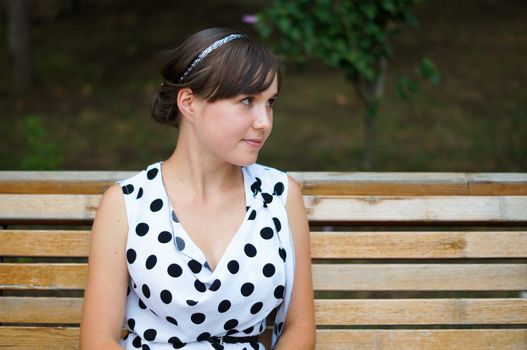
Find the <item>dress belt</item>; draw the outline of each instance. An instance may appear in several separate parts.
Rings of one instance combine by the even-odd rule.
[[[237,337],[231,336],[218,336],[210,337],[206,340],[213,344],[234,343],[254,342],[258,342],[259,338],[257,334],[254,336]]]

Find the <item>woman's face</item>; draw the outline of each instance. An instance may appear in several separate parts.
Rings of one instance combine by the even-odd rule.
[[[232,98],[219,100],[214,102],[200,101],[198,105],[198,112],[195,120],[196,134],[201,145],[201,151],[207,152],[216,158],[239,166],[248,165],[256,162],[259,151],[271,133],[273,121],[273,105],[277,97],[277,78],[275,74],[273,82],[265,91],[254,95],[240,95]]]

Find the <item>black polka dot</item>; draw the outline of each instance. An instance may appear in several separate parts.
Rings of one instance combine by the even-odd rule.
[[[175,212],[172,210],[172,220],[177,223],[179,223],[179,221]]]
[[[147,173],[147,177],[149,180],[153,180],[157,175],[158,174],[158,170],[157,168],[154,168],[150,169]]]
[[[160,297],[162,301],[166,304],[170,304],[172,300],[172,296],[171,292],[167,290],[163,290],[160,294]]]
[[[271,227],[264,227],[260,232],[260,234],[262,238],[267,240],[272,238],[274,233]]]
[[[193,313],[191,316],[191,321],[195,324],[200,324],[204,322],[206,318],[206,316],[202,313]]]
[[[193,259],[188,262],[188,266],[191,270],[194,273],[198,273],[201,271],[202,267],[202,265],[197,261]]]
[[[131,288],[127,287],[127,297],[130,293],[130,289]]]
[[[150,291],[149,287],[145,284],[142,285],[142,290],[143,294],[146,298],[150,298]]]
[[[273,199],[273,196],[267,193],[262,193],[262,195],[264,202],[264,207],[267,207],[267,204],[271,203]]]
[[[256,210],[252,210],[248,218],[248,220],[254,220],[256,217]]]
[[[141,187],[138,192],[136,199],[140,199],[143,195],[143,188]]]
[[[188,299],[186,301],[187,305],[192,306],[198,305],[197,304],[198,302],[194,300]]]
[[[246,334],[249,334],[253,332],[254,328],[253,326],[250,327],[242,331]]]
[[[177,249],[178,247],[178,250],[182,251],[185,247],[185,241],[181,238],[177,236],[175,238]]]
[[[206,287],[205,284],[200,281],[196,279],[194,283],[194,286],[197,291],[202,292],[202,293],[206,291]]]
[[[277,327],[279,334],[282,330],[283,324],[283,322],[280,322],[281,323],[278,323]]]
[[[147,258],[145,266],[149,270],[151,269],[156,265],[157,261],[157,257],[155,255],[151,255]]]
[[[208,339],[211,337],[210,333],[206,332],[204,332],[200,334],[196,339],[198,342],[207,340]]]
[[[259,332],[262,333],[264,328],[263,323],[261,323],[259,327]]]
[[[168,274],[172,277],[176,278],[181,276],[183,271],[181,267],[178,264],[174,263],[170,265],[169,265],[167,269]]]
[[[283,193],[284,189],[284,184],[281,182],[279,182],[275,184],[274,189],[273,195],[281,195]]]
[[[137,255],[135,251],[136,250],[129,248],[131,249],[128,249],[126,254],[127,256],[127,260],[129,264],[133,264],[136,259]]]
[[[286,251],[285,249],[280,247],[279,250],[279,255],[285,263],[286,259]]]
[[[228,269],[232,274],[236,274],[239,270],[239,263],[235,260],[231,260],[227,265]]]
[[[157,199],[153,201],[152,202],[150,205],[150,209],[152,212],[156,212],[160,210],[163,206],[163,201],[161,199]]]
[[[254,341],[250,341],[249,343],[254,350],[258,350],[259,349],[259,345],[258,342]]]
[[[275,298],[280,299],[284,298],[283,297],[284,291],[284,286],[282,285],[280,285],[275,288],[274,293]]]
[[[245,254],[249,257],[253,257],[257,254],[257,250],[256,250],[255,246],[249,243],[245,245],[244,250]]]
[[[246,283],[244,283],[241,288],[241,294],[246,297],[252,294],[254,290],[254,286],[252,283],[248,282]]]
[[[230,329],[232,330],[228,330],[226,333],[226,335],[230,335],[235,334],[239,332],[237,329]]]
[[[178,326],[178,323],[176,319],[172,317],[168,316],[167,315],[166,319],[168,322],[177,326]]]
[[[281,228],[281,223],[279,219],[275,217],[273,217],[273,221],[277,232],[280,232]]]
[[[128,185],[122,187],[122,190],[125,195],[127,195],[133,193],[134,189],[134,186],[132,184],[128,184]]]
[[[132,318],[131,318],[127,320],[127,323],[130,330],[134,330],[135,324],[135,320]]]
[[[213,350],[223,350],[225,349],[224,345],[215,343],[211,343],[210,345],[215,349]]]
[[[275,272],[275,267],[273,264],[269,263],[263,267],[263,273],[265,277],[269,277],[268,278],[273,276]]]
[[[154,329],[147,329],[144,333],[143,335],[146,340],[150,341],[154,341],[157,335],[157,331]]]
[[[141,338],[140,336],[136,336],[132,342],[133,346],[136,348],[140,348],[141,346]]]
[[[149,230],[149,225],[145,223],[139,223],[136,227],[135,231],[138,236],[143,236],[147,234]]]
[[[217,291],[220,287],[221,285],[221,281],[219,279],[215,279],[214,281],[209,288],[209,290],[213,291]]]
[[[234,319],[229,319],[231,320],[226,321],[224,325],[224,329],[227,330],[233,329],[234,328],[239,324],[238,320]]]
[[[142,350],[150,350],[150,348],[147,344],[143,344],[142,346]]]
[[[256,196],[258,192],[261,192],[261,184],[262,184],[261,180],[257,177],[255,178],[255,182],[250,186],[253,196]]]
[[[161,243],[167,243],[171,241],[172,239],[172,235],[170,232],[166,231],[162,231],[159,235],[158,237],[158,241]]]
[[[263,303],[262,302],[258,302],[254,304],[253,304],[250,310],[251,314],[256,314],[262,309],[263,305]]]
[[[146,309],[146,306],[142,300],[140,299],[138,304],[141,309]]]
[[[222,300],[218,306],[218,311],[221,313],[223,313],[229,310],[231,306],[231,302],[230,301],[225,299],[226,300]]]
[[[185,342],[184,344],[178,337],[174,336],[169,338],[168,343],[172,344],[174,349],[179,349],[185,346]]]

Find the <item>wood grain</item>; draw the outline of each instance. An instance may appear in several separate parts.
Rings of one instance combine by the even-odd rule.
[[[461,299],[451,298],[449,299],[356,299],[340,300],[316,299],[315,304],[316,324],[327,326],[358,325],[449,325],[522,324],[527,321],[527,299],[517,298],[471,299]],[[82,298],[48,297],[1,297],[0,302],[0,323],[80,324],[82,305]]]
[[[504,290],[515,291],[527,290],[527,264],[393,264],[313,264],[313,282],[315,290],[326,291],[337,291],[341,290],[356,291],[382,291],[391,290],[408,291],[412,290],[421,291],[437,290],[452,291]],[[70,263],[66,264],[36,263],[2,263],[0,267],[0,289],[84,289],[87,273],[87,265]]]
[[[365,196],[305,196],[304,200],[308,217],[311,222],[326,222],[379,223],[383,224],[413,222],[422,224],[435,223],[458,223],[527,224],[527,196],[431,196],[409,197]],[[100,195],[18,195],[0,194],[0,222],[7,223],[19,221],[79,221],[83,222],[93,219],[100,200]]]
[[[336,330],[327,330],[317,330],[316,350],[454,350],[524,350],[527,346],[527,329],[483,329],[461,330]],[[0,327],[0,348],[11,349],[21,349],[44,350],[52,349],[75,350],[79,349],[79,329],[74,327],[59,328],[37,327]]]
[[[466,231],[436,232],[402,231],[390,232],[382,231],[368,232],[364,231],[350,232],[311,232],[311,243],[312,259],[430,259],[473,258],[527,258],[527,231],[482,231],[476,232]],[[84,230],[0,230],[0,256],[45,257],[87,257],[89,250],[90,231]]]

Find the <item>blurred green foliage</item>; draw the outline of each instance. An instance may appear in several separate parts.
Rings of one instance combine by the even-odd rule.
[[[22,168],[29,170],[52,170],[59,169],[62,163],[63,159],[60,146],[58,143],[51,141],[45,131],[46,129],[40,117],[36,115],[29,115],[24,122],[24,129],[27,145],[26,155],[22,161]]]
[[[264,38],[268,38],[275,31],[280,34],[275,50],[293,61],[303,65],[310,56],[321,60],[330,67],[343,69],[347,79],[356,84],[368,111],[374,114],[381,94],[375,91],[380,79],[383,79],[386,68],[384,62],[394,56],[390,38],[400,33],[403,26],[418,27],[418,22],[412,12],[414,6],[425,0],[372,0],[368,1],[350,0],[346,1],[328,0],[300,0],[292,2],[285,0],[275,0],[273,4],[259,13],[256,28]],[[423,78],[435,83],[439,83],[439,73],[432,61],[428,58],[423,58],[420,65],[416,70],[417,77]],[[403,76],[397,86],[397,91],[401,97],[407,98],[419,90],[419,83],[408,76]]]

